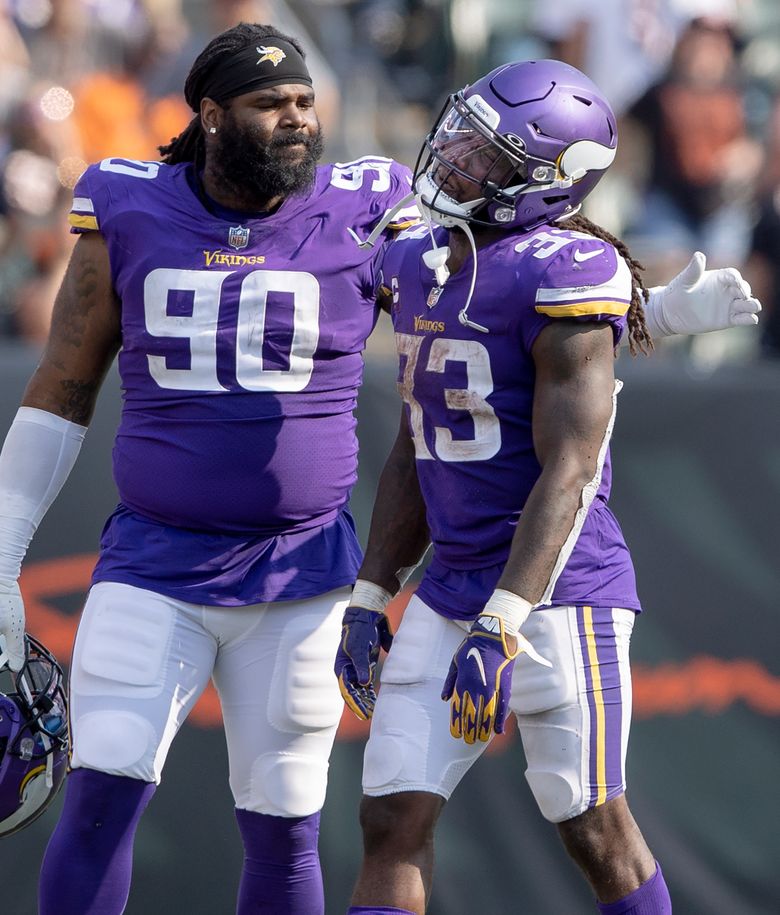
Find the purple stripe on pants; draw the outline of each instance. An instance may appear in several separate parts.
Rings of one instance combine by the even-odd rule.
[[[582,656],[586,694],[582,712],[587,711],[590,724],[589,755],[589,808],[600,805],[624,792],[622,741],[623,689],[621,683],[616,639],[611,608],[577,607],[577,628]]]

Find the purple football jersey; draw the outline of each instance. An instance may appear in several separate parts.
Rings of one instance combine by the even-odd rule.
[[[353,580],[358,553],[351,524],[340,521],[356,476],[357,448],[353,410],[362,373],[362,350],[375,322],[375,254],[359,249],[348,229],[365,238],[384,213],[410,191],[410,171],[389,159],[370,156],[352,163],[321,166],[311,191],[287,198],[275,213],[258,217],[205,208],[190,166],[110,158],[87,169],[76,187],[70,221],[73,231],[100,231],[107,243],[114,285],[121,302],[122,347],[119,358],[124,404],[113,453],[114,473],[122,504],[104,533],[98,577],[127,581],[140,574],[146,588],[161,578],[170,579],[166,593],[205,603],[239,603],[307,596]],[[301,569],[308,561],[304,534],[338,525],[340,548],[318,580],[296,590],[289,556],[294,553]],[[263,586],[263,567],[273,568],[282,553],[284,569]],[[277,539],[295,536],[295,551]]]
[[[418,594],[440,614],[465,619],[475,617],[492,591],[507,559],[519,514],[541,471],[533,446],[532,417],[535,377],[531,348],[542,329],[557,318],[609,322],[616,344],[625,330],[632,283],[627,264],[610,245],[591,236],[547,226],[524,234],[508,234],[478,251],[476,287],[468,311],[469,320],[488,329],[486,334],[459,321],[472,279],[472,258],[439,291],[421,255],[432,246],[426,228],[406,230],[387,249],[382,267],[382,283],[394,295],[392,312],[400,363],[398,385],[405,402],[416,451],[418,479],[427,507],[434,554]],[[611,478],[607,434],[602,448],[593,501],[573,531],[543,601],[547,604],[586,604],[639,609],[633,567],[620,528],[607,505]],[[446,245],[446,232],[436,229],[437,244]]]

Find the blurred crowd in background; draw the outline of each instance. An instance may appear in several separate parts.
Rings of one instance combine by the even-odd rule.
[[[760,331],[741,329],[661,347],[663,354],[707,367],[728,360],[780,359],[780,5],[774,0],[313,0],[0,0],[0,336],[39,346],[46,336],[53,301],[73,244],[66,219],[74,183],[88,163],[110,156],[151,160],[193,117],[182,98],[183,83],[193,59],[212,36],[242,20],[272,23],[301,39],[307,49],[326,137],[326,159],[337,162],[377,152],[414,165],[420,143],[448,93],[507,60],[553,56],[569,61],[592,77],[612,103],[619,119],[620,146],[617,161],[588,203],[587,215],[626,240],[645,268],[648,286],[671,278],[698,248],[708,255],[708,266],[738,266],[764,304]]]

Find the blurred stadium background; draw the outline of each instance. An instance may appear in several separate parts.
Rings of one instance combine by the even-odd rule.
[[[645,610],[634,638],[635,720],[629,752],[630,803],[668,878],[678,915],[769,915],[780,911],[778,796],[780,685],[780,576],[776,529],[780,508],[780,161],[780,5],[774,0],[328,0],[283,3],[243,0],[0,0],[0,428],[7,429],[45,336],[55,293],[72,245],[65,218],[73,185],[87,163],[108,155],[150,159],[190,118],[180,94],[189,65],[211,36],[240,20],[272,22],[300,37],[308,49],[331,161],[379,152],[413,165],[421,139],[448,92],[507,59],[559,56],[588,71],[612,100],[620,119],[621,149],[615,166],[589,204],[589,215],[626,239],[646,267],[649,285],[669,278],[699,247],[714,265],[738,265],[764,303],[761,327],[662,343],[650,359],[621,357],[617,371],[626,382],[614,441],[615,473],[613,505],[633,548]],[[588,891],[529,797],[518,735],[509,733],[468,777],[443,816],[432,915],[585,913],[593,910]],[[164,780],[139,830],[129,915],[157,915],[175,906],[189,915],[219,915],[233,911],[241,857],[226,781],[226,761],[215,696],[206,695],[174,746]],[[31,630],[66,662],[103,521],[115,500],[108,453],[119,410],[119,380],[111,374],[77,468],[35,539],[22,579]],[[357,820],[364,730],[345,717],[334,754],[321,840],[329,915],[344,912],[361,851]],[[360,400],[361,477],[352,501],[359,529],[366,533],[372,493],[397,417],[391,334],[382,321],[367,350],[366,383]],[[1,912],[33,915],[38,866],[57,809],[0,846]]]

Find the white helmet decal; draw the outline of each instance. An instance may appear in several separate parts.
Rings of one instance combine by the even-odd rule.
[[[579,180],[592,170],[603,170],[609,167],[614,160],[617,152],[616,147],[610,148],[591,140],[582,140],[573,143],[562,154],[559,161],[559,168],[563,175],[575,181]]]

